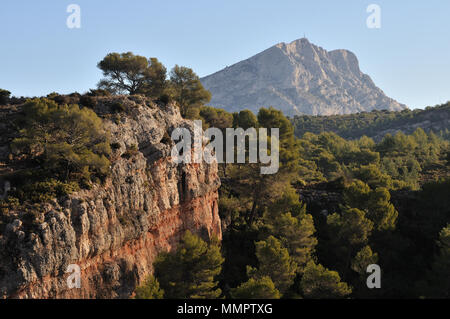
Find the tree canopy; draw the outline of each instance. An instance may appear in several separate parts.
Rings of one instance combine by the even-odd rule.
[[[142,56],[135,55],[130,51],[125,53],[110,53],[104,59],[98,63],[98,67],[103,71],[104,78],[98,83],[98,88],[106,90],[114,94],[145,94],[154,97],[158,97],[163,93],[167,86],[167,82],[166,78],[167,74],[166,68],[155,58],[148,59]]]
[[[182,117],[189,116],[189,111],[193,109],[197,108],[210,101],[211,97],[211,93],[204,88],[199,78],[192,69],[186,67],[175,65],[170,73],[171,93],[174,99],[179,105]]]
[[[221,272],[221,266],[224,260],[221,254],[219,245],[214,240],[208,244],[199,237],[193,234],[187,230],[175,252],[168,252],[160,254],[154,264],[155,272],[155,276],[164,292],[165,298],[173,299],[188,298],[218,298],[221,294],[221,290],[217,286],[216,276]]]

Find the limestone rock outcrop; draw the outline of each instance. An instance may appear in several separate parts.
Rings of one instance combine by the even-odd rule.
[[[185,231],[189,230],[204,237],[221,237],[221,223],[218,213],[218,190],[220,183],[216,164],[175,164],[171,159],[170,154],[173,142],[163,137],[177,127],[193,128],[193,124],[181,117],[177,108],[171,105],[158,105],[140,96],[99,98],[94,109],[104,120],[106,127],[111,132],[111,142],[114,146],[110,176],[103,185],[95,185],[92,189],[80,191],[45,205],[45,210],[37,218],[38,222],[29,223],[21,211],[9,211],[6,219],[7,223],[0,235],[0,298],[128,298],[134,290],[152,271],[152,263],[159,252],[173,249]],[[68,288],[66,268],[71,264],[79,265],[81,272],[81,288]],[[119,116],[112,114],[111,109],[117,101],[125,105],[126,111]],[[128,150],[137,147],[137,152],[125,157]]]
[[[309,42],[305,37],[287,44],[280,43],[256,55],[201,79],[202,83],[212,94],[211,105],[232,112],[247,109],[256,112],[262,107],[272,106],[283,111],[287,115],[291,116],[303,114],[318,115],[345,114],[377,109],[396,110],[403,110],[406,106],[386,96],[373,82],[370,77],[360,71],[357,57],[351,52],[347,50],[338,50],[328,51]]]

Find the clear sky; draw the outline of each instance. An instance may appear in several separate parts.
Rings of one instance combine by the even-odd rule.
[[[0,86],[19,96],[45,95],[54,91],[61,93],[84,92],[95,86],[102,74],[95,66],[107,53],[129,51],[149,57],[156,57],[169,68],[176,64],[190,67],[202,77],[249,57],[279,42],[290,42],[305,35],[311,42],[328,50],[344,48],[353,51],[358,57],[362,71],[370,75],[374,81],[387,95],[412,108],[438,104],[450,100],[450,0],[398,0],[394,1],[320,0],[309,1],[295,0],[163,0],[156,1],[150,0],[0,0]],[[81,9],[81,29],[69,29],[65,24],[69,15],[66,11],[68,4],[78,4]],[[366,24],[368,5],[374,3],[381,7],[381,29],[369,29]]]

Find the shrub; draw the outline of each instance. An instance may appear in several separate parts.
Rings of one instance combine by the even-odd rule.
[[[138,149],[137,145],[133,144],[129,147],[128,146],[126,151],[122,156],[122,157],[128,159],[134,156],[138,153]]]
[[[3,104],[7,104],[9,101],[9,99],[11,92],[3,89],[0,89],[0,105]]]
[[[161,95],[157,100],[158,103],[163,103],[161,104],[167,105],[171,100],[171,98],[169,94],[165,93]]]
[[[106,90],[100,89],[90,89],[90,90],[86,95],[91,97],[102,96],[109,96],[112,94]]]
[[[165,290],[160,289],[160,286],[158,280],[153,276],[149,276],[145,281],[142,286],[140,286],[136,288],[136,292],[135,299],[163,299],[164,291]]]
[[[232,290],[231,294],[234,299],[280,299],[281,295],[275,286],[270,277],[266,276],[258,279],[251,278],[246,282],[242,284],[238,287],[233,289]]]
[[[111,145],[111,149],[116,150],[120,149],[121,147],[120,143],[115,142],[117,143],[112,143]]]
[[[77,182],[84,185],[88,185],[90,181],[102,180],[108,175],[110,163],[108,157],[111,151],[107,133],[103,129],[102,120],[91,110],[87,108],[80,109],[77,105],[59,105],[48,99],[39,99],[29,100],[23,107],[24,116],[19,123],[21,127],[18,138],[14,139],[11,144],[11,148],[14,154],[19,155],[30,163],[36,163],[36,166],[28,169],[21,175],[28,174],[28,178],[16,178],[16,188],[25,190],[30,182],[45,183],[33,185],[38,189],[56,196],[66,193],[65,187],[61,184],[55,185],[56,188],[47,184],[50,178],[68,184],[72,182]],[[46,199],[45,195],[42,199]]]
[[[168,252],[160,254],[154,264],[155,275],[164,290],[165,297],[170,299],[191,298],[211,299],[218,298],[221,294],[221,290],[217,287],[218,282],[214,280],[221,273],[222,264],[224,260],[221,254],[217,239],[208,244],[199,237],[187,231],[183,237],[176,251],[172,252]]]
[[[79,190],[79,186],[77,182],[73,182],[65,183],[54,179],[50,179],[46,181],[37,182],[30,184],[26,184],[22,187],[17,190],[11,192],[11,195],[16,197],[21,203],[27,202],[38,203],[50,201],[50,200],[68,195],[75,191]]]
[[[87,107],[92,109],[93,108],[96,106],[96,99],[94,97],[87,95],[82,95],[80,99],[80,104]]]
[[[126,111],[126,107],[123,103],[117,102],[112,105],[112,112],[115,113],[121,113]]]

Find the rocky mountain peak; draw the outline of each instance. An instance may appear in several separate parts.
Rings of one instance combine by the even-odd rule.
[[[302,38],[288,43],[279,43],[254,56],[201,79],[204,86],[213,93],[211,105],[223,108],[229,111],[237,111],[248,108],[256,113],[260,107],[272,106],[281,110],[287,115],[291,116],[301,114],[326,115],[351,113],[376,109],[399,110],[407,107],[386,96],[382,90],[375,86],[369,76],[361,72],[356,55],[350,51],[341,49],[329,51],[313,44],[306,38]]]

